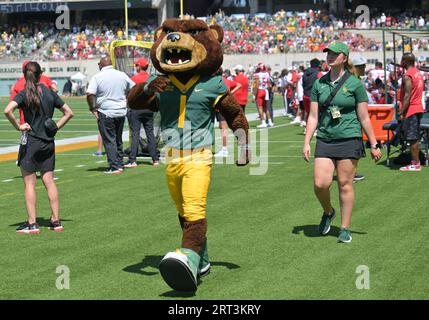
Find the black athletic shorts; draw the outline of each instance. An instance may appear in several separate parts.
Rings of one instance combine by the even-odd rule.
[[[420,126],[422,115],[422,113],[418,113],[411,116],[402,120],[402,125],[401,123],[402,129],[403,139],[407,141],[411,141],[420,140]]]
[[[318,138],[316,143],[315,158],[328,158],[337,160],[350,159],[355,159],[357,160],[365,156],[365,150],[362,138],[336,139],[329,140],[327,139],[320,139]]]
[[[54,141],[46,141],[36,138],[32,136],[28,135],[27,141],[27,145],[20,145],[18,157],[18,165],[23,169],[28,172],[36,172],[40,171],[42,172],[53,171],[55,166],[55,145]]]

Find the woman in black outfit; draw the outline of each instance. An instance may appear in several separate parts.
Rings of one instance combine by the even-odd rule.
[[[42,72],[40,65],[36,62],[30,62],[25,66],[24,73],[26,82],[25,89],[18,93],[13,100],[9,102],[4,111],[5,115],[16,129],[22,132],[22,136],[20,150],[18,158],[18,166],[20,166],[25,188],[25,197],[28,215],[28,221],[17,228],[18,233],[32,234],[39,233],[39,227],[36,221],[36,172],[40,171],[42,179],[47,191],[52,212],[49,230],[60,231],[64,229],[59,219],[59,200],[58,191],[54,179],[53,173],[55,165],[55,151],[54,136],[57,130],[63,127],[73,116],[73,112],[61,99],[57,94],[43,85],[38,83]],[[25,123],[21,124],[15,117],[13,113],[16,108],[22,109],[24,114]],[[56,124],[51,121],[55,108],[60,109],[63,115]]]

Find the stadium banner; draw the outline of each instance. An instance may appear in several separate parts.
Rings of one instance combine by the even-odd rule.
[[[97,0],[93,1],[74,1],[42,2],[44,1],[38,2],[0,2],[0,13],[10,14],[13,13],[47,12],[54,12],[58,6],[66,5],[71,10],[100,10],[100,8],[107,9],[123,9],[124,5],[122,1],[110,1],[112,0],[102,1],[102,5],[100,4],[101,0]],[[152,8],[152,0],[128,0],[128,8]]]
[[[91,59],[93,60],[83,60],[61,61],[44,61],[40,62],[40,64],[44,73],[45,74],[52,77],[69,77],[77,72],[81,72],[89,76],[91,76],[98,72],[97,60]],[[15,63],[8,63],[0,64],[0,80],[11,79],[16,79],[22,76],[22,62]]]

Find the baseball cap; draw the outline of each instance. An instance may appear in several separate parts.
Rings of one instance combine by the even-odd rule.
[[[148,62],[145,58],[141,58],[134,62],[134,65],[137,65],[143,68],[147,66],[148,66]]]
[[[364,57],[360,56],[356,56],[352,58],[352,62],[354,66],[357,66],[364,65],[368,62],[367,61]]]
[[[349,49],[347,45],[341,42],[332,42],[328,47],[323,50],[323,52],[332,51],[339,54],[339,53],[343,53],[344,55],[349,56]]]
[[[242,65],[239,64],[237,65],[232,69],[235,70],[242,70],[240,71],[244,70],[244,67]]]

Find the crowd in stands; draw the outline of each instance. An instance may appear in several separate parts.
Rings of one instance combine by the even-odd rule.
[[[26,58],[26,57],[35,55],[43,46],[47,38],[54,36],[56,32],[55,26],[53,23],[49,23],[37,21],[33,21],[32,23],[16,23],[8,25],[2,25],[0,28],[0,58],[2,59],[6,58],[20,60]]]
[[[240,14],[227,16],[221,11],[214,15],[205,18],[208,23],[216,23],[223,27],[225,33],[223,45],[225,54],[263,54],[297,52],[315,52],[323,50],[331,41],[341,41],[347,43],[351,51],[379,51],[382,46],[381,41],[364,37],[364,32],[349,31],[344,29],[358,27],[362,29],[384,27],[412,29],[429,29],[429,17],[421,13],[403,13],[399,15],[380,13],[376,15],[372,14],[369,23],[364,21],[356,27],[356,14],[350,12],[340,20],[324,11],[286,12],[282,10],[272,15],[265,14],[249,15]],[[109,21],[101,20],[85,21],[78,25],[74,25],[68,30],[56,30],[54,23],[40,22],[24,23],[17,25],[4,25],[0,27],[0,58],[20,59],[29,55],[38,55],[41,59],[50,60],[70,60],[94,58],[107,53],[111,41],[125,38],[124,30],[122,21]],[[154,32],[157,26],[142,20],[131,20],[129,24],[129,40],[152,41]],[[429,41],[425,38],[402,43],[402,39],[398,39],[396,45],[399,51],[404,46],[404,51],[429,50]],[[393,47],[392,41],[387,41],[387,50]]]
[[[365,38],[361,33],[347,31],[343,29],[357,27],[351,19],[337,20],[333,17],[320,11],[311,11],[291,14],[281,11],[273,15],[260,15],[252,16],[238,15],[226,16],[221,12],[210,18],[210,22],[215,22],[223,27],[225,32],[224,45],[224,52],[228,54],[244,54],[248,53],[261,54],[296,52],[314,52],[322,50],[333,41],[341,41],[347,43],[352,51],[377,51],[382,49],[382,43],[373,39]],[[382,23],[380,18],[372,18],[371,28],[386,27],[415,28],[415,24],[421,28],[429,28],[429,20],[422,17],[410,19],[406,15],[402,20],[401,16],[394,19],[389,16],[389,23],[385,22],[387,18],[383,13]],[[397,47],[400,51],[403,45],[411,47],[415,50],[429,50],[429,43],[427,39],[413,40],[412,44],[407,42],[403,44],[401,39],[397,39]],[[387,45],[388,50],[394,46],[390,41]],[[359,28],[367,29],[368,25],[363,25]]]
[[[101,19],[90,24],[86,24],[82,27],[74,26],[69,30],[63,30],[56,35],[55,40],[52,46],[44,52],[44,58],[51,60],[72,60],[93,58],[108,53],[110,43],[114,40],[125,40],[126,36],[120,22],[111,22],[108,24]],[[157,26],[144,24],[142,21],[134,20],[129,23],[128,39],[135,41],[153,41],[153,33]]]

